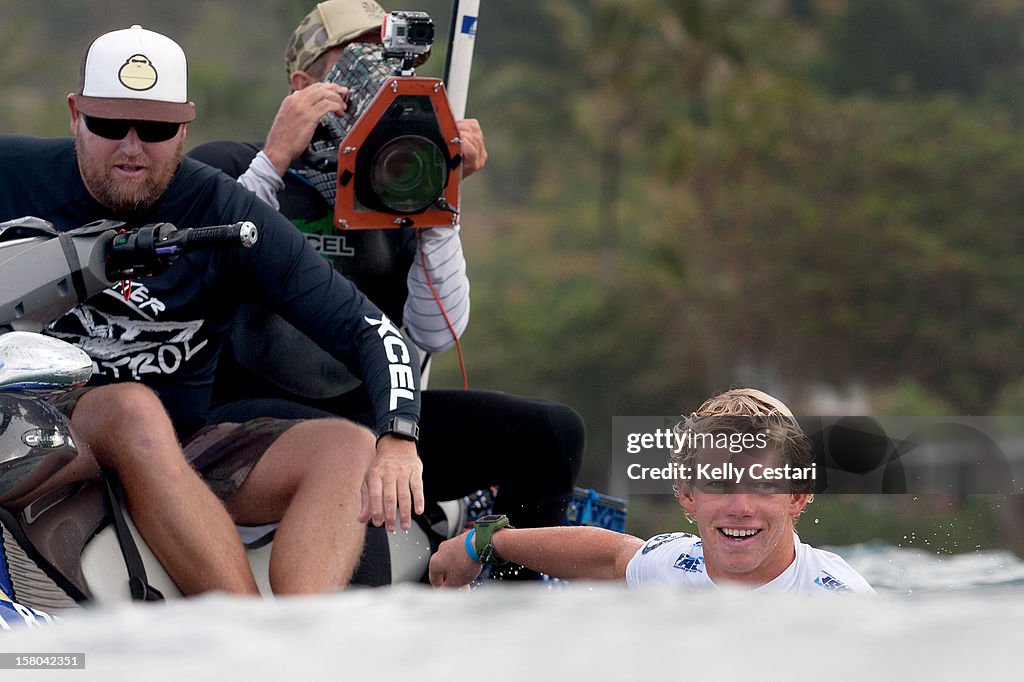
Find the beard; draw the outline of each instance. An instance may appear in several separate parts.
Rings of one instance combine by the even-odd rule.
[[[133,213],[150,208],[165,191],[176,171],[183,149],[183,138],[179,139],[175,153],[165,161],[155,161],[145,155],[129,156],[118,152],[105,159],[95,158],[85,147],[80,136],[75,135],[75,149],[81,174],[87,189],[100,204],[118,213]],[[146,172],[137,178],[116,178],[113,173],[114,166],[127,165],[143,168]]]

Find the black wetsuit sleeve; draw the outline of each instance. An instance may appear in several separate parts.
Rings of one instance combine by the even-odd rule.
[[[253,203],[251,210],[261,232],[257,245],[240,256],[245,281],[253,285],[255,296],[348,366],[362,378],[373,401],[378,432],[384,428],[391,417],[400,416],[419,420],[419,370],[408,341],[393,322],[387,317],[347,279],[336,271],[285,218],[245,191]]]

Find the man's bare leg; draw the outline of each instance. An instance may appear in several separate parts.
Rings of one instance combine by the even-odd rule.
[[[357,522],[363,477],[375,453],[375,438],[369,430],[348,421],[337,419],[318,419],[300,423],[282,434],[263,455],[239,490],[226,503],[236,523],[254,525],[280,521],[270,560],[270,584],[275,594],[307,594],[338,590],[348,583],[358,564],[365,534],[365,525]]]
[[[96,388],[84,394],[76,404],[71,421],[102,467],[115,473],[122,483],[129,512],[149,546],[180,590],[187,595],[213,590],[256,595],[258,591],[235,526],[223,505],[185,460],[170,420],[158,397],[141,384],[121,383]]]

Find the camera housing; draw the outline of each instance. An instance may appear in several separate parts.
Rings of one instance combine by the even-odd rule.
[[[462,161],[458,129],[442,82],[438,79],[394,76],[388,79],[343,140],[338,155],[335,225],[338,229],[374,229],[404,227],[422,228],[454,225],[458,221]]]
[[[385,81],[343,139],[337,153],[337,178],[334,223],[339,230],[451,226],[457,224],[459,211],[462,155],[458,130],[442,80],[414,77],[414,67],[428,56],[434,36],[434,23],[425,12],[396,11],[386,15],[382,25],[382,59],[400,60],[401,66]]]

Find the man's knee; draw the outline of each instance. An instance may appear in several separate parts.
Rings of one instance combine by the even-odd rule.
[[[289,429],[275,445],[285,451],[284,455],[300,469],[302,478],[324,476],[355,476],[359,481],[375,455],[375,437],[369,429],[344,419],[330,418],[306,420]]]
[[[279,518],[301,490],[314,490],[325,499],[343,500],[350,503],[358,499],[364,474],[374,453],[374,437],[369,430],[344,420],[331,418],[299,421],[280,434],[259,459],[237,492],[228,499],[228,509],[237,518],[248,518],[254,514],[262,518]]]
[[[562,403],[550,402],[547,406],[546,411],[553,439],[557,446],[556,450],[559,460],[564,466],[572,481],[578,476],[581,466],[586,442],[586,433],[584,421],[580,415],[571,407]]]
[[[72,412],[71,421],[102,466],[119,471],[124,466],[131,466],[170,453],[181,457],[170,419],[158,396],[148,387],[134,383],[121,383],[94,388],[81,397]]]
[[[374,457],[376,440],[374,434],[366,427],[344,419],[331,418],[312,420],[308,422],[315,433],[314,440],[320,445],[318,449],[323,458],[329,462],[355,466],[365,470]]]
[[[163,405],[154,391],[144,385],[132,382],[101,386],[90,390],[80,398],[72,413],[72,420],[87,420],[91,423],[108,427],[135,428],[151,420],[156,420],[161,423],[169,423],[169,418]]]

